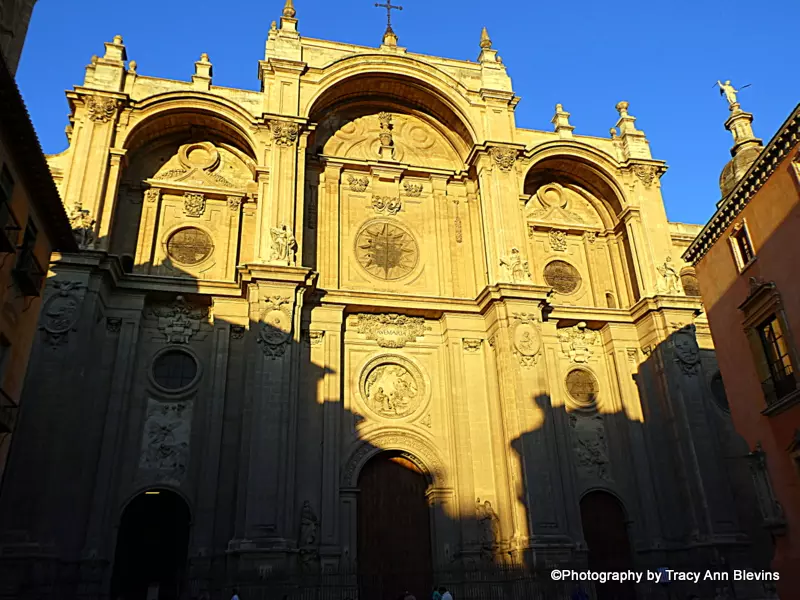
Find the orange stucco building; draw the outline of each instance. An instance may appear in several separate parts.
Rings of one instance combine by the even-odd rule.
[[[20,93],[5,59],[4,53],[0,51],[0,483],[19,409],[19,400],[41,307],[40,297],[52,251],[56,249],[67,251],[78,247]]]
[[[752,115],[742,111],[734,96],[726,126],[734,136],[733,158],[723,171],[720,183],[723,196],[714,215],[684,255],[684,259],[695,264],[734,423],[753,451],[747,458],[758,490],[764,525],[772,531],[775,544],[773,568],[780,572],[779,590],[782,598],[794,598],[800,589],[800,397],[798,349],[800,345],[800,215],[800,104],[765,147],[751,130]]]

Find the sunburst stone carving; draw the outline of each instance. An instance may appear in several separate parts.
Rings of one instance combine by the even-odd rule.
[[[356,254],[358,262],[370,275],[383,280],[394,280],[402,278],[410,274],[417,265],[419,258],[419,248],[412,235],[406,230],[397,224],[384,221],[379,221],[366,225],[356,237]]]

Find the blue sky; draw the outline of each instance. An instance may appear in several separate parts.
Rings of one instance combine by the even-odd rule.
[[[704,223],[719,199],[718,175],[730,156],[731,136],[722,126],[728,114],[726,104],[712,86],[717,79],[731,79],[735,86],[753,84],[739,95],[744,109],[755,114],[754,130],[766,143],[800,100],[800,79],[797,75],[797,24],[800,20],[800,3],[795,0],[673,0],[665,2],[629,2],[590,0],[567,2],[448,0],[399,0],[405,10],[394,12],[394,29],[409,51],[461,59],[477,59],[481,26],[486,26],[513,80],[515,93],[523,98],[516,111],[518,127],[549,130],[555,103],[563,103],[578,134],[605,136],[616,121],[615,103],[626,99],[639,128],[646,132],[655,158],[665,160],[670,168],[662,180],[662,191],[670,220]],[[214,84],[258,90],[257,67],[271,21],[279,18],[284,0],[178,1],[38,0],[17,77],[45,152],[54,153],[65,149],[68,106],[63,92],[83,82],[84,66],[117,34],[123,35],[129,58],[137,61],[141,75],[189,80],[200,52],[207,52],[214,66]],[[295,0],[301,35],[365,45],[379,45],[385,25],[385,10],[374,7],[374,0]]]

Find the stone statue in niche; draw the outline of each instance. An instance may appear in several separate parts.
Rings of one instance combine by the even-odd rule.
[[[499,518],[492,506],[491,502],[487,500],[482,503],[479,498],[476,501],[476,515],[481,527],[481,540],[484,546],[492,547],[500,541],[500,523]]]
[[[391,160],[395,158],[394,142],[392,133],[393,125],[392,115],[387,112],[381,112],[378,116],[381,130],[379,134],[380,146],[378,154],[381,159],[387,160]]]
[[[74,237],[79,249],[84,250],[93,248],[96,240],[96,236],[94,230],[96,222],[87,209],[83,209],[81,204],[77,203],[72,209],[69,215],[70,224]]]
[[[284,263],[289,266],[294,262],[295,254],[297,250],[297,243],[294,236],[284,223],[280,228],[271,228],[272,244],[272,251],[271,260],[274,262]]]
[[[672,258],[667,256],[663,265],[658,267],[658,271],[661,277],[661,291],[667,294],[681,294],[682,292],[680,276],[672,264]]]
[[[505,267],[508,274],[513,283],[522,283],[530,281],[531,277],[529,269],[528,262],[524,260],[518,248],[513,247],[509,255],[501,258],[500,263],[501,267]]]
[[[304,501],[301,511],[301,520],[299,544],[301,548],[311,547],[316,544],[317,538],[318,519],[312,509],[309,501]]]
[[[150,398],[145,422],[139,464],[140,470],[153,472],[157,481],[180,481],[185,477],[188,464],[190,434],[192,414],[192,406],[191,402],[163,403]]]

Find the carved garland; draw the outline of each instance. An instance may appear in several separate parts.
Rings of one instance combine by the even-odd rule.
[[[103,123],[108,122],[114,118],[118,105],[117,101],[113,98],[95,97],[91,96],[86,99],[86,106],[88,118],[92,121],[98,123]]]
[[[366,191],[370,181],[367,177],[363,177],[357,178],[349,174],[348,181],[349,189],[354,192],[362,192]]]
[[[396,215],[402,208],[402,200],[399,198],[394,198],[386,196],[379,196],[375,195],[372,200],[372,206],[377,214],[381,214]]]
[[[645,165],[637,164],[633,166],[633,172],[642,182],[646,188],[649,188],[657,176],[657,168],[652,165]]]
[[[408,342],[414,342],[425,334],[425,322],[423,318],[394,314],[358,314],[357,331],[371,340],[375,340],[381,348],[404,348]]]

